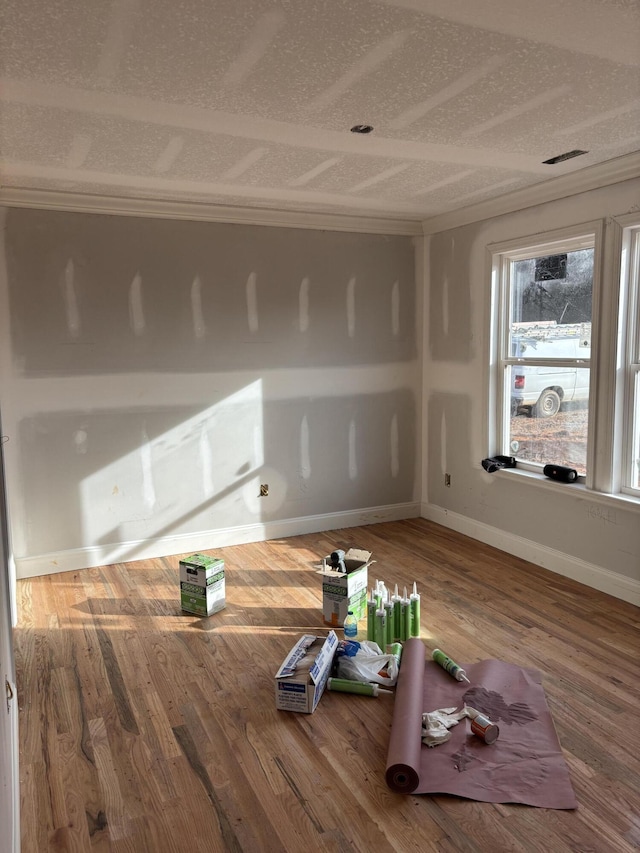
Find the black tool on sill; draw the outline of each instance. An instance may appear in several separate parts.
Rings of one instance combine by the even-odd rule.
[[[512,456],[500,455],[495,456],[484,459],[481,464],[487,472],[492,473],[503,468],[516,468],[516,458]]]

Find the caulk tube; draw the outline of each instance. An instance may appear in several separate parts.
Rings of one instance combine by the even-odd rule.
[[[401,615],[402,619],[401,636],[401,641],[407,641],[411,636],[411,619],[410,600],[407,593],[407,589],[405,585],[402,601],[401,599]]]
[[[398,642],[402,640],[402,626],[401,597],[398,592],[398,586],[396,582],[394,593],[392,596],[392,601],[394,605],[394,635],[391,642]]]
[[[329,690],[339,692],[349,693],[374,697],[378,697],[379,693],[392,693],[393,691],[379,687],[377,684],[352,681],[347,679],[343,679],[330,677],[327,682],[327,686]]]
[[[410,597],[411,624],[410,637],[420,637],[420,596],[417,592],[417,585],[414,580],[413,587],[413,591]]]
[[[439,649],[433,649],[432,656],[433,660],[459,682],[464,681],[470,683],[465,671],[454,661]]]
[[[398,667],[400,666],[403,648],[401,642],[394,642],[386,646],[386,653],[394,656],[397,661]]]
[[[386,613],[386,634],[384,646],[382,648],[383,652],[387,645],[393,642],[395,630],[395,614],[394,607],[389,589],[387,592],[387,599],[384,604],[384,608]]]
[[[372,589],[370,596],[367,600],[367,641],[375,641],[375,620],[376,612],[378,608],[374,589]]]
[[[374,641],[380,648],[383,653],[386,646],[386,612],[383,606],[376,611],[375,634]]]

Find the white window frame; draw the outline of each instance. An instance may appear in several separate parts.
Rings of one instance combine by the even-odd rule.
[[[596,326],[599,286],[599,261],[602,243],[602,226],[600,222],[592,222],[489,246],[491,267],[492,313],[491,338],[493,351],[490,360],[490,413],[489,424],[490,454],[501,453],[511,455],[509,448],[505,446],[509,428],[506,395],[511,392],[506,387],[506,366],[521,363],[522,359],[512,358],[508,355],[510,308],[509,299],[510,291],[509,274],[511,262],[540,257],[588,248],[594,248],[594,260],[592,302],[592,336],[591,359],[560,359],[549,362],[561,366],[574,365],[582,369],[589,369],[591,374],[590,387],[588,435],[592,430],[592,383],[593,373],[591,369],[597,337]],[[517,463],[520,470],[542,474],[542,465],[523,461]],[[587,477],[580,477],[578,481],[590,483],[592,441],[588,438],[587,451]]]
[[[503,280],[505,266],[513,260],[557,253],[578,248],[580,239],[589,240],[594,249],[594,272],[592,298],[592,324],[587,452],[587,475],[571,486],[573,491],[588,490],[603,501],[624,502],[628,505],[640,508],[640,490],[632,486],[634,442],[640,432],[640,233],[640,217],[637,213],[583,223],[570,227],[523,237],[487,246],[487,264],[490,276],[488,367],[488,408],[486,444],[489,457],[501,453],[505,434],[505,417],[504,358],[509,311]],[[518,462],[516,469],[502,469],[497,476],[515,476],[547,488],[563,488],[542,475],[539,465]]]
[[[623,399],[618,408],[622,416],[620,461],[621,465],[620,492],[640,499],[640,488],[633,486],[633,467],[639,465],[638,450],[640,443],[640,216],[634,215],[618,218],[618,225],[623,229],[621,247],[619,339],[618,362],[621,378],[619,396]]]

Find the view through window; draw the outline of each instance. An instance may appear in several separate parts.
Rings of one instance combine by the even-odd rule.
[[[504,384],[503,403],[503,453],[515,456],[519,461],[536,465],[551,463],[575,468],[581,476],[586,474],[594,249],[581,239],[548,249],[539,246],[530,256],[512,254],[504,259],[503,274],[504,323],[501,358]]]

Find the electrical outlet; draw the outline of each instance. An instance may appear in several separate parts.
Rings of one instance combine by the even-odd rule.
[[[446,487],[450,487],[451,485],[451,476],[449,473],[445,473],[444,478],[444,482]]]
[[[269,492],[269,485],[267,484],[261,484],[260,489],[260,497],[264,497],[268,496]]]

